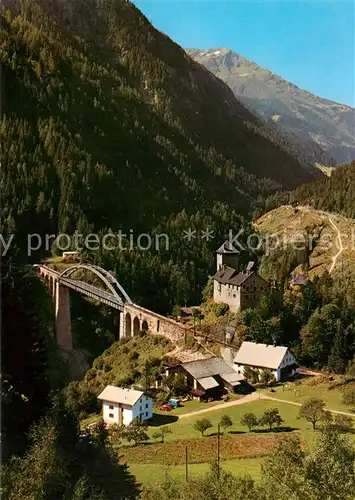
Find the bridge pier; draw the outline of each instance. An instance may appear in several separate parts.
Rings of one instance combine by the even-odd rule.
[[[56,327],[57,344],[63,349],[68,351],[72,351],[72,331],[71,327],[70,304],[70,300],[69,289],[58,282],[56,282],[55,305]]]
[[[124,336],[125,338],[125,318],[124,313],[123,311],[119,311],[119,340],[121,340]]]

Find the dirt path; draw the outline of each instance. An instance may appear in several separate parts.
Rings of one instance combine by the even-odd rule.
[[[261,396],[261,394],[259,397],[259,393],[255,392],[253,393],[245,396],[240,399],[233,401],[220,404],[215,406],[189,413],[181,415],[179,415],[179,421],[180,419],[207,413],[213,411],[240,405],[258,400]]]
[[[266,395],[258,392],[253,393],[245,396],[240,399],[234,401],[228,402],[201,410],[181,415],[178,416],[179,420],[185,418],[192,417],[209,412],[227,408],[244,404],[252,402],[257,400],[264,399],[270,400],[283,403],[289,404],[300,407],[302,404],[287,400],[285,400]],[[332,413],[346,415],[355,418],[355,414],[341,411],[333,410],[325,408]]]
[[[340,231],[339,229],[332,219],[330,213],[322,210],[318,210],[311,207],[303,206],[297,206],[297,209],[302,211],[309,212],[313,212],[317,213],[326,217],[333,228],[337,233],[337,238],[339,247],[339,251],[336,255],[332,257],[332,263],[329,269],[329,274],[332,273],[336,265],[338,257],[342,254],[344,249]],[[340,215],[341,214],[336,214],[336,216],[344,219],[346,218]]]
[[[337,233],[337,237],[339,245],[339,250],[337,254],[332,258],[332,263],[329,271],[330,275],[334,269],[338,258],[342,253],[344,249],[343,246],[340,230],[339,229],[331,218],[332,217],[328,216],[328,219],[333,228],[335,229]]]
[[[289,404],[300,407],[301,405],[302,407],[302,403],[297,403],[292,401],[276,398],[262,394],[260,394],[260,399],[266,399],[275,401]],[[355,414],[353,413],[344,412],[330,409],[328,408],[325,409],[329,411],[332,413],[345,415],[355,418]]]

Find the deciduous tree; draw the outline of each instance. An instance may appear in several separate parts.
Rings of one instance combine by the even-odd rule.
[[[157,431],[151,436],[155,439],[160,439],[162,444],[163,442],[164,444],[165,436],[168,434],[172,432],[170,427],[166,426],[161,426],[158,431]]]
[[[204,419],[197,420],[194,425],[194,429],[201,433],[201,434],[203,437],[205,433],[208,429],[212,428],[212,424],[210,420],[206,418],[202,418]]]
[[[280,417],[279,410],[276,408],[272,408],[274,409],[266,410],[259,420],[259,425],[264,426],[262,425],[269,426],[269,430],[271,431],[274,426],[279,427],[284,421],[281,416]]]
[[[229,415],[225,414],[224,416],[223,414],[220,420],[220,425],[224,431],[225,432],[226,432],[228,428],[232,426],[233,424],[232,420]]]
[[[251,432],[251,430],[259,425],[259,421],[257,417],[254,413],[250,412],[249,412],[242,415],[240,421],[241,425],[248,427],[249,432]]]
[[[311,398],[302,405],[299,411],[299,418],[304,418],[312,424],[314,431],[316,428],[316,423],[324,419],[325,415],[325,403],[320,399],[315,398]]]

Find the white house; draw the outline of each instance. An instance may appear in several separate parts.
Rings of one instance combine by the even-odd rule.
[[[143,420],[151,419],[153,415],[153,403],[152,398],[148,397],[141,391],[116,387],[108,385],[97,398],[102,401],[103,420],[109,424],[128,425],[136,418]]]
[[[234,359],[237,370],[240,374],[244,374],[244,367],[248,366],[261,372],[264,369],[270,369],[273,373],[276,381],[282,380],[295,373],[298,366],[294,357],[288,349],[287,347],[281,346],[269,345],[244,341]]]

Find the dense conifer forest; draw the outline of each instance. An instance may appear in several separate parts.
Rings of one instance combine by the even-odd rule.
[[[236,100],[227,86],[194,61],[166,36],[154,29],[147,20],[131,3],[122,0],[58,1],[7,0],[2,7],[1,42],[3,109],[2,133],[3,167],[1,174],[3,231],[16,234],[19,250],[25,250],[28,231],[41,234],[106,232],[111,231],[168,232],[172,241],[169,252],[105,252],[86,253],[84,257],[114,271],[134,298],[163,311],[169,310],[175,302],[195,301],[212,265],[211,250],[230,228],[238,228],[248,224],[243,220],[274,205],[280,190],[294,187],[317,176],[311,166],[291,154],[296,152],[279,142],[271,129],[269,136],[263,124]],[[214,230],[215,240],[209,244],[198,240],[191,248],[181,242],[181,236],[188,227]],[[160,295],[152,302],[151,291],[153,287]],[[38,261],[40,253],[31,258]]]
[[[331,212],[338,213],[351,218],[355,218],[355,161],[349,164],[339,167],[332,172],[332,175],[308,184],[303,185],[294,191],[291,199],[304,204],[307,203],[316,208]]]

